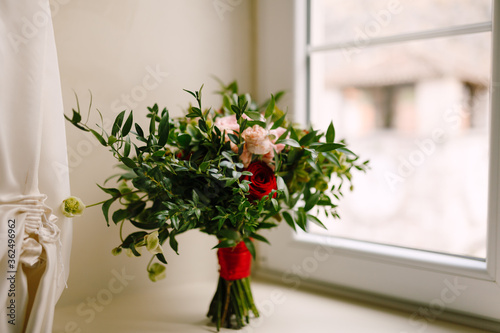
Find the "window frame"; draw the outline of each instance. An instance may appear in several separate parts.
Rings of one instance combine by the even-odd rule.
[[[294,232],[287,226],[281,226],[265,234],[273,246],[259,246],[258,274],[278,279],[292,289],[302,284],[311,286],[316,285],[331,291],[350,290],[352,295],[377,295],[369,299],[391,304],[415,304],[415,309],[424,307],[450,319],[479,327],[500,329],[500,274],[500,259],[498,255],[500,240],[500,209],[496,203],[500,202],[500,131],[494,130],[500,127],[500,1],[493,0],[491,32],[492,36],[492,72],[490,88],[490,139],[488,228],[486,261],[348,239]],[[257,2],[258,38],[258,91],[289,89],[293,92],[292,111],[297,122],[308,123],[309,117],[306,111],[309,104],[309,74],[308,69],[310,52],[320,49],[308,46],[307,18],[310,13],[307,1],[301,0],[288,1],[280,0],[271,4],[261,1]],[[294,54],[293,61],[284,61],[277,57],[266,57],[278,48],[270,42],[276,39],[285,40],[285,49]],[[290,70],[292,75],[268,81],[269,71],[283,74]],[[487,24],[478,24],[468,28],[483,31],[489,29]],[[441,29],[439,36],[446,35],[451,29]],[[280,23],[269,22],[277,17],[281,19]],[[417,316],[411,317],[414,324],[419,320]],[[282,12],[294,14],[286,18]],[[385,44],[388,38],[383,37],[380,42]],[[283,29],[273,29],[279,23]],[[418,34],[411,34],[416,39]]]

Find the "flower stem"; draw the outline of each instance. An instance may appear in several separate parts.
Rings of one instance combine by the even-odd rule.
[[[102,204],[108,200],[110,199],[105,199],[107,200],[103,200],[103,201],[88,205],[86,205],[86,209],[87,208],[95,206]]]
[[[123,233],[123,227],[125,220],[122,220],[120,226],[119,234],[122,244],[124,241],[123,236],[122,231]]]
[[[132,191],[124,193],[123,193],[115,198],[116,199],[126,196],[126,195],[138,193],[141,191],[137,190],[136,191]],[[111,199],[108,199],[95,203],[88,205],[86,205],[86,209],[87,208],[99,205],[104,203]]]
[[[224,310],[222,316],[221,322],[224,323],[227,315],[229,305],[230,297],[230,293],[231,289],[232,281],[225,281],[226,283],[226,296],[224,304]]]
[[[155,255],[153,255],[148,263],[147,268],[146,267],[147,271],[149,271],[151,265],[155,257]]]

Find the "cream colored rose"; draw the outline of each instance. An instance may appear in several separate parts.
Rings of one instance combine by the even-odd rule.
[[[272,148],[272,143],[269,139],[267,130],[262,127],[258,125],[253,126],[248,128],[243,131],[242,136],[245,141],[246,147],[248,151],[253,154],[262,155],[267,154]]]
[[[221,132],[225,130],[227,135],[228,132],[229,133],[233,133],[233,131],[239,131],[239,125],[236,119],[236,115],[233,115],[229,116],[216,118],[214,123],[221,131]]]
[[[63,201],[60,207],[62,213],[67,217],[72,217],[81,216],[86,207],[80,198],[72,196],[71,196],[64,200]]]

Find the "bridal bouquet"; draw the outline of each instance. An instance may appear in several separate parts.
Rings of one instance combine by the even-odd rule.
[[[312,129],[302,129],[288,121],[285,113],[275,105],[283,93],[278,93],[263,104],[256,103],[249,94],[239,94],[236,81],[221,88],[222,106],[216,109],[202,107],[202,91],[187,91],[196,102],[188,108],[185,117],[172,119],[167,109],[161,109],[156,105],[148,109],[149,126],[144,128],[134,121],[133,112],[118,114],[109,133],[100,126],[93,128],[83,121],[79,106],[68,120],[79,129],[91,132],[102,145],[108,148],[119,163],[122,172],[114,176],[117,186],[100,188],[111,197],[100,204],[106,221],[119,225],[120,241],[112,251],[116,255],[123,251],[135,256],[141,256],[140,248],[145,248],[153,255],[147,269],[151,281],[157,281],[164,277],[166,260],[162,247],[167,244],[177,253],[179,248],[176,236],[194,228],[216,237],[215,246],[220,266],[220,276],[217,289],[207,314],[219,329],[223,326],[237,328],[244,326],[252,316],[259,316],[253,300],[249,281],[251,261],[255,256],[254,241],[268,242],[258,231],[275,227],[284,221],[291,227],[306,230],[309,222],[324,226],[314,213],[319,209],[334,217],[339,217],[336,210],[345,180],[350,184],[353,169],[365,170],[368,162],[359,162],[358,157],[346,148],[345,142],[335,142],[335,130],[332,123],[325,133]],[[129,223],[138,230],[127,235],[123,235],[123,225]]]

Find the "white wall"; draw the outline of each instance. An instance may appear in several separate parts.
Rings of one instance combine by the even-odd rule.
[[[133,107],[137,119],[144,115],[146,107],[155,103],[168,107],[173,115],[182,115],[181,109],[193,100],[182,89],[196,90],[204,83],[205,106],[219,104],[219,98],[212,93],[218,85],[211,75],[216,75],[225,81],[238,79],[241,89],[253,91],[252,4],[250,0],[237,1],[173,0],[52,0],[53,19],[60,66],[65,111],[68,116],[76,105],[74,91],[78,94],[82,108],[87,109],[90,89],[93,95],[93,111],[97,107],[110,122],[122,108]],[[145,288],[161,288],[213,278],[215,291],[217,273],[215,251],[210,251],[216,240],[194,230],[179,238],[180,256],[168,253],[167,279],[156,283],[149,282],[145,268],[150,257],[129,258],[124,254],[113,258],[110,250],[119,244],[118,226],[107,227],[99,206],[87,210],[82,218],[74,218],[74,237],[68,286],[58,305],[86,303],[101,291],[109,288],[115,273],[124,271],[132,278],[122,292],[130,292]],[[106,196],[95,184],[101,184],[113,172],[112,167],[115,162],[105,148],[97,145],[94,139],[68,124],[67,129],[69,161],[72,194],[80,197],[88,204],[103,200]],[[156,78],[151,73],[157,71]],[[225,3],[226,7],[216,6]]]

